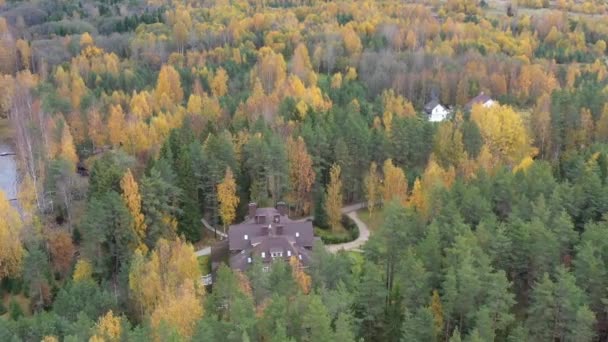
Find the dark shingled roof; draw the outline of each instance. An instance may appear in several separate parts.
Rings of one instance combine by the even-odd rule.
[[[424,106],[424,109],[427,114],[431,114],[432,110],[439,105],[440,105],[439,101],[437,99],[433,99]]]
[[[228,234],[229,244],[230,251],[237,251],[249,248],[254,240],[259,237],[263,237],[273,235],[287,235],[293,237],[298,245],[306,247],[313,247],[314,239],[312,223],[308,221],[300,222],[289,221],[291,222],[270,223],[260,224],[250,223],[246,223],[230,226]],[[282,226],[282,233],[279,232]],[[296,238],[296,232],[299,235]],[[247,234],[247,239],[244,238]]]
[[[231,225],[228,232],[229,250],[231,254],[230,261],[231,268],[244,269],[248,267],[249,262],[248,258],[261,257],[261,253],[265,252],[264,262],[269,262],[273,260],[271,256],[271,252],[280,252],[285,260],[289,260],[288,251],[291,256],[298,257],[305,266],[310,260],[310,250],[315,242],[312,223],[308,221],[294,221],[283,215],[275,208],[258,208],[242,224]]]
[[[280,258],[287,262],[291,256],[298,258],[303,265],[307,265],[310,264],[311,258],[311,251],[305,248],[296,245],[294,239],[290,236],[280,236],[268,237],[260,240],[257,244],[250,249],[243,250],[242,252],[232,255],[230,259],[230,266],[234,269],[245,270],[252,261],[254,257],[259,258],[265,263],[269,263]],[[271,253],[278,252],[282,253],[282,257],[273,258]],[[264,256],[262,259],[262,252],[264,252]]]

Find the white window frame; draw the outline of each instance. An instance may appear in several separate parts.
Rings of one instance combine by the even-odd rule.
[[[244,240],[248,240],[248,235],[246,234],[244,234]]]
[[[261,252],[261,257],[264,258],[265,258],[265,252]]]
[[[287,252],[287,256],[290,257],[291,257],[291,250],[288,250]]]

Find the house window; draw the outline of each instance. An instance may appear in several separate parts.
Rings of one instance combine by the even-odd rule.
[[[252,258],[250,257],[248,257],[247,260],[248,263],[252,263]]]
[[[248,236],[246,233],[244,236],[244,240],[248,240]]]
[[[268,266],[264,266],[263,269],[264,272],[269,272],[270,271],[270,267]]]
[[[287,252],[287,256],[290,257],[291,255],[291,250],[288,250]]]
[[[283,252],[281,251],[277,251],[279,252],[271,252],[271,256],[274,258],[278,257],[282,257],[283,256]]]
[[[298,237],[300,236],[298,231],[297,233],[296,231],[295,236]]]
[[[265,252],[261,252],[261,257],[264,258],[265,258]]]
[[[302,260],[302,256],[300,253],[298,256],[299,260]]]

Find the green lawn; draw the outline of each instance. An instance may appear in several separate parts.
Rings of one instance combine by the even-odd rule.
[[[200,270],[202,275],[206,275],[210,273],[211,273],[211,262],[210,257],[209,255],[205,255],[197,258],[199,263]]]
[[[366,223],[371,233],[372,232],[377,231],[383,223],[384,219],[384,211],[383,213],[384,208],[375,208],[371,217],[368,209],[363,209],[357,212],[358,217],[364,222]]]

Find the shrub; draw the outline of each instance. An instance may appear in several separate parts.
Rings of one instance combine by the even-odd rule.
[[[19,304],[15,298],[12,298],[9,305],[9,315],[12,320],[17,320],[24,315],[23,311],[20,304]]]
[[[322,241],[326,244],[338,244],[343,243],[350,242],[358,238],[359,232],[357,225],[347,216],[343,215],[341,221],[342,225],[345,229],[345,231],[337,233],[333,233],[332,231],[320,228],[315,226],[315,235],[321,238]]]

